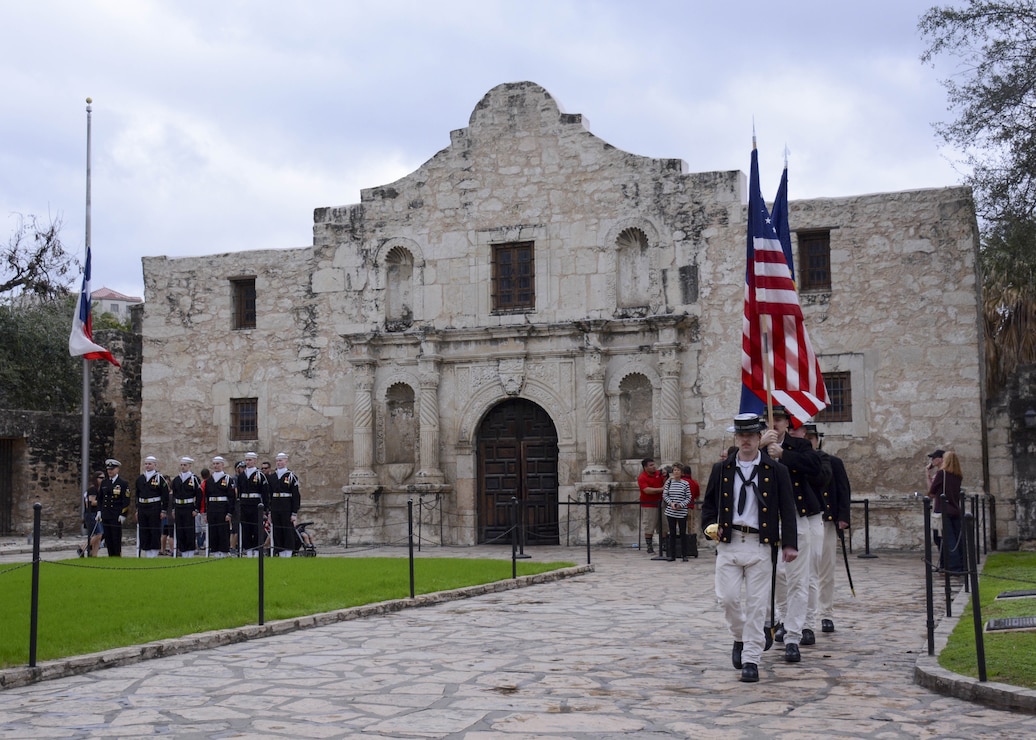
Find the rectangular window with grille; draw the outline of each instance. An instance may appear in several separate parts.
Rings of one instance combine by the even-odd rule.
[[[830,372],[823,375],[828,394],[829,405],[817,415],[816,422],[852,422],[852,389],[850,372]]]
[[[236,330],[256,328],[256,298],[255,277],[239,278],[231,279],[233,307],[233,324],[232,328]]]
[[[231,400],[230,405],[231,416],[229,440],[258,440],[258,398],[240,398]]]
[[[798,288],[802,291],[831,291],[830,230],[797,232],[799,251],[799,257]]]
[[[535,308],[535,297],[534,242],[518,242],[492,245],[492,311],[501,313],[530,311]]]

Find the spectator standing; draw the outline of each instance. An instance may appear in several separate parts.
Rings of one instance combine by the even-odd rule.
[[[86,548],[78,547],[77,551],[80,557],[97,557],[99,546],[103,536],[103,527],[98,517],[99,509],[98,497],[100,485],[105,478],[103,471],[94,471],[91,484],[83,495],[83,525],[86,533],[87,541]]]
[[[641,460],[642,470],[638,477],[638,485],[640,492],[640,504],[645,522],[645,538],[648,553],[653,555],[653,536],[656,526],[659,521],[659,511],[662,501],[662,489],[666,480],[665,474],[657,469],[655,461],[649,457]],[[663,532],[659,530],[660,549]],[[651,511],[644,512],[645,508]]]
[[[688,561],[687,542],[687,529],[688,511],[692,502],[692,495],[690,485],[683,478],[684,469],[681,463],[674,463],[671,469],[670,475],[663,485],[663,497],[669,533],[669,548],[667,560],[671,562],[675,561],[678,545],[683,562]]]
[[[144,471],[135,481],[135,493],[136,515],[138,527],[138,551],[146,557],[152,558],[157,557],[162,547],[161,543],[165,511],[168,507],[170,492],[168,482],[157,470],[157,459],[153,456],[146,456],[144,463]]]
[[[949,450],[941,456],[940,469],[934,473],[928,494],[934,501],[934,512],[942,515],[943,535],[940,551],[940,566],[954,574],[962,574],[964,570],[961,518],[962,514],[962,469],[957,454]]]
[[[698,557],[697,533],[701,528],[699,502],[701,495],[700,484],[693,478],[691,466],[687,464],[682,464],[683,472],[683,480],[688,483],[691,493],[691,502],[688,509],[687,528],[687,554],[692,557]],[[733,454],[737,454],[735,449]]]
[[[295,527],[300,507],[300,493],[298,477],[287,468],[288,455],[282,451],[276,455],[276,471],[270,476],[271,494],[270,505],[273,545],[277,555],[283,557],[291,557],[296,547],[296,538]]]
[[[120,475],[121,464],[117,459],[109,458],[105,463],[106,475],[100,483],[98,497],[99,511],[97,515],[103,526],[105,546],[110,557],[121,557],[122,541],[122,527],[129,509],[130,497],[129,483]]]

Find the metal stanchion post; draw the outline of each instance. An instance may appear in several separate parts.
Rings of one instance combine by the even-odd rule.
[[[519,519],[518,526],[519,548],[518,552],[515,557],[521,559],[530,559],[531,555],[526,554],[524,550],[526,537],[525,523],[526,521],[526,500],[523,498],[518,500],[518,513]]]
[[[591,492],[586,490],[586,498],[585,502],[586,510],[586,541],[587,563],[589,565],[591,561],[591,537],[590,514],[590,502]]]
[[[415,598],[414,560],[413,525],[413,499],[409,498],[407,503],[408,521],[408,546],[410,598]]]
[[[30,619],[29,654],[29,667],[36,667],[37,657],[39,585],[40,542],[41,532],[41,518],[42,504],[38,501],[34,503],[33,548]]]
[[[517,553],[517,498],[512,495],[511,508],[511,526],[510,530],[512,549],[512,579],[516,579],[517,575],[516,571]]]
[[[864,499],[864,523],[865,545],[865,552],[858,555],[858,558],[875,558],[878,557],[870,552],[870,538],[869,515],[869,499]]]
[[[924,550],[925,572],[926,602],[927,620],[926,624],[927,632],[928,656],[934,655],[934,634],[935,630],[933,570],[931,561],[932,553],[931,500],[925,495],[924,500],[924,525],[925,539]]]
[[[971,583],[973,619],[975,636],[976,654],[979,682],[986,682],[987,678],[980,598],[979,593],[977,546],[975,531],[973,525],[975,521],[966,521],[970,518],[975,519],[974,515],[970,513],[965,515],[966,539],[966,550],[964,554],[967,559],[967,576]]]
[[[258,551],[258,623],[261,627],[264,623],[264,549],[261,542]],[[262,531],[265,511],[265,506],[261,503],[258,506],[258,526]]]

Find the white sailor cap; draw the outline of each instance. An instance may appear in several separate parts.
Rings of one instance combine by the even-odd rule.
[[[181,463],[185,463],[189,464],[194,462],[194,460],[188,456],[184,456],[180,458],[179,462]]]
[[[157,458],[154,456],[150,456],[150,455],[146,457],[145,456],[144,462],[157,462]]]
[[[244,453],[244,458],[246,459],[250,458],[255,459],[258,457],[256,453],[251,451]]]
[[[110,458],[105,461],[105,467],[108,468],[121,467],[121,463],[116,459]]]
[[[284,452],[281,452],[276,454],[275,459],[279,460],[282,459],[288,459],[288,455]]]
[[[215,462],[226,463],[225,459],[221,456],[217,455],[212,458],[212,462],[215,463]]]

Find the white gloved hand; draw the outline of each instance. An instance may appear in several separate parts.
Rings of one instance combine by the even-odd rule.
[[[707,536],[712,539],[718,541],[719,537],[718,531],[719,529],[718,524],[714,523],[707,526],[704,531]]]
[[[121,515],[118,518],[118,520],[119,524],[123,524],[125,521],[125,516]]]
[[[98,511],[94,519],[98,522],[102,521],[101,520],[101,513],[99,512]]]

